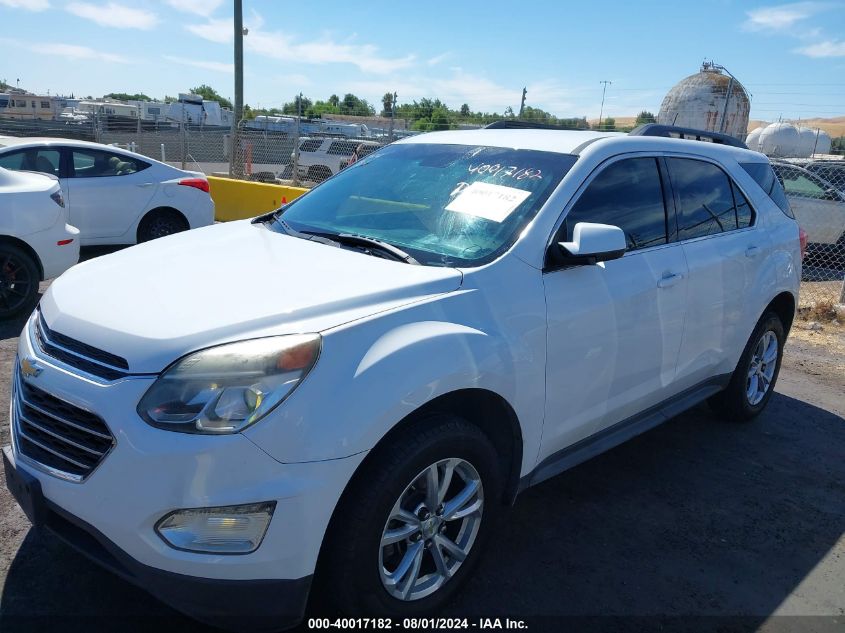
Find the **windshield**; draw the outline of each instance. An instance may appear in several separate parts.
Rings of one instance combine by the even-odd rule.
[[[427,144],[397,144],[388,146],[364,158],[286,207],[270,226],[283,233],[286,225],[296,231],[357,235],[381,240],[408,252],[421,264],[445,266],[476,266],[491,261],[507,249],[531,220],[562,178],[577,160],[576,156],[551,152],[479,146]]]

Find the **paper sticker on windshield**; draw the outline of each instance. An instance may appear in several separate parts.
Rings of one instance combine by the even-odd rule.
[[[481,182],[476,182],[464,188],[452,202],[444,208],[450,211],[462,213],[479,217],[499,223],[503,221],[523,202],[530,196],[531,192],[516,188]]]

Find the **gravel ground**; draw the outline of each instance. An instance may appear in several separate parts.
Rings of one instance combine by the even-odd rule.
[[[746,425],[726,424],[703,405],[597,458],[525,492],[495,534],[474,579],[445,615],[525,618],[531,630],[684,630],[845,631],[845,383],[841,355],[800,334],[789,340],[776,394],[759,420]],[[90,632],[145,630],[192,632],[206,629],[103,570],[48,535],[34,532],[4,487],[0,488],[0,631],[75,630]],[[8,443],[8,380],[21,323],[0,325],[0,443]],[[840,350],[843,332],[829,333]]]

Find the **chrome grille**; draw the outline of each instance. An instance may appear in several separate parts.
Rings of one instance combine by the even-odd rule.
[[[36,343],[45,354],[81,371],[108,380],[115,380],[128,376],[128,362],[123,358],[71,338],[50,329],[47,325],[40,310],[37,311],[35,326],[35,337]]]
[[[40,465],[53,474],[74,481],[81,481],[96,468],[114,444],[114,438],[104,421],[97,415],[66,402],[26,382],[17,370],[15,377],[13,398],[14,406],[13,424],[16,447],[19,453]]]

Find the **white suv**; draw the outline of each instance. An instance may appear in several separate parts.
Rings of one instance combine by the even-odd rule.
[[[349,140],[334,138],[306,138],[301,138],[298,150],[297,171],[299,178],[308,181],[319,183],[337,173],[348,165],[354,154],[358,160],[382,146],[378,142],[372,141]]]
[[[165,238],[79,265],[53,284],[21,334],[13,390],[12,446],[4,451],[8,485],[31,517],[118,573],[194,617],[235,627],[293,625],[301,618],[314,576],[343,614],[394,617],[435,613],[469,577],[496,520],[521,491],[708,399],[722,417],[742,421],[759,415],[771,397],[796,305],[801,267],[799,228],[756,182],[772,170],[764,155],[733,147],[679,139],[591,132],[499,129],[432,133],[388,145],[275,213]]]

